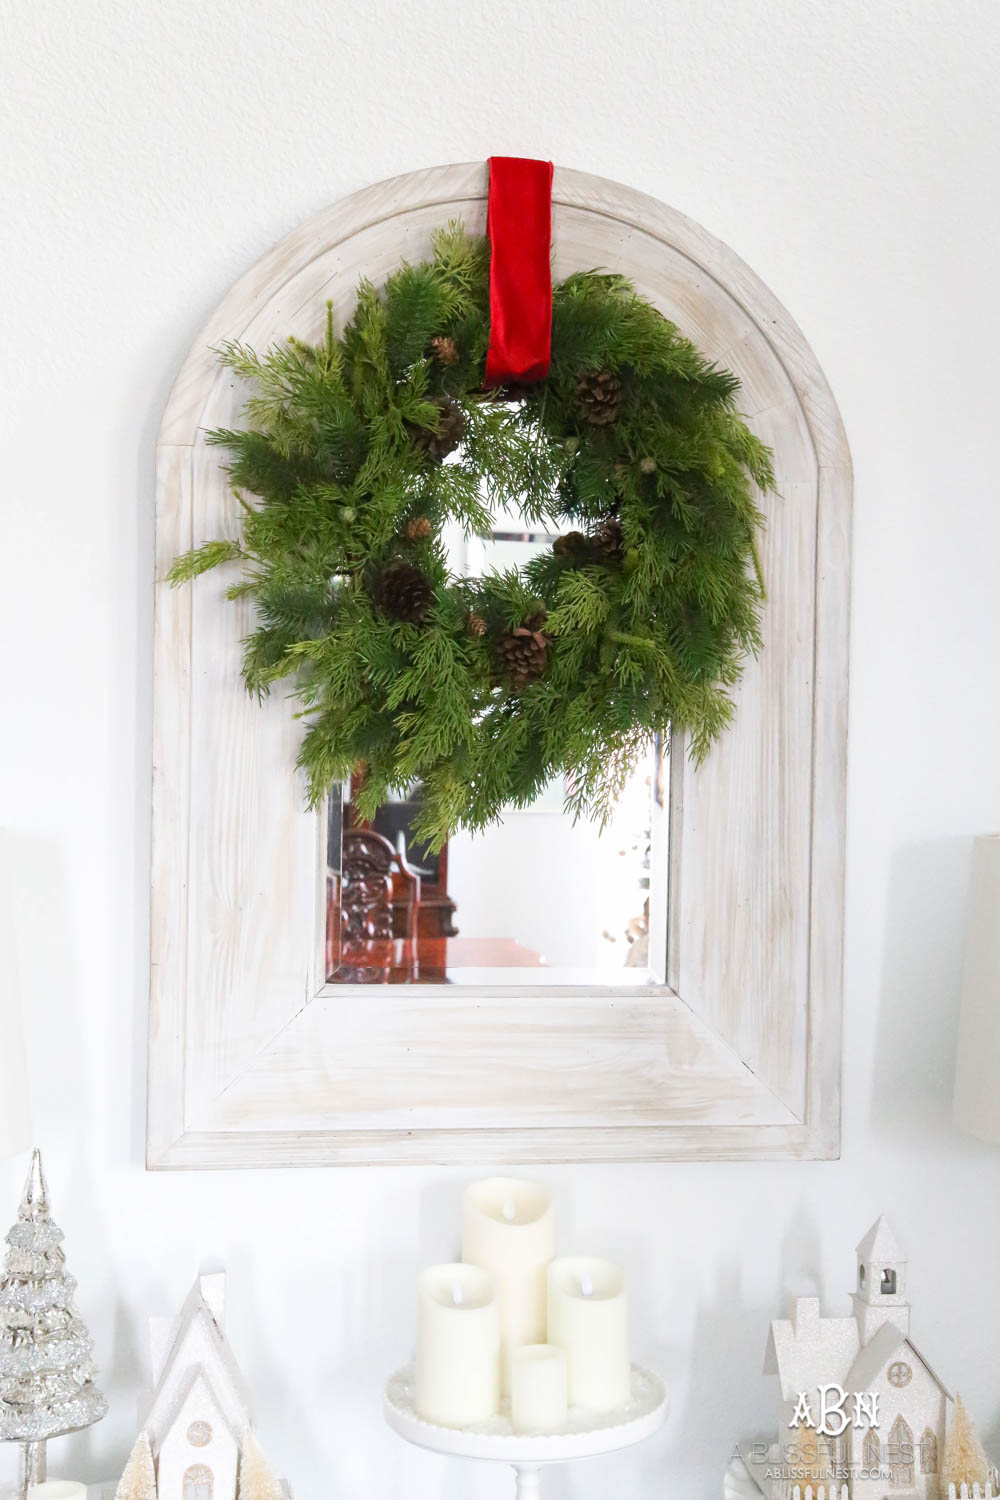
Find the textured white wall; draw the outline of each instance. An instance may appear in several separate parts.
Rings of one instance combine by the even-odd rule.
[[[999,1446],[1000,1154],[954,1133],[948,1115],[960,934],[971,835],[999,826],[996,563],[1000,526],[993,455],[1000,315],[997,291],[1000,10],[994,0],[838,0],[650,0],[523,4],[225,0],[7,0],[0,108],[3,709],[0,824],[8,827],[17,880],[15,912],[38,1132],[113,1406],[107,1422],[53,1452],[55,1470],[97,1478],[125,1457],[149,1313],[175,1310],[202,1256],[221,1256],[231,1268],[232,1339],[256,1397],[262,1435],[303,1499],[507,1500],[507,1478],[407,1450],[380,1422],[381,1378],[408,1352],[416,1268],[454,1250],[461,1172],[409,1169],[147,1176],[141,1168],[149,792],[152,440],[175,368],[208,312],[251,261],[308,212],[375,179],[429,164],[502,152],[539,155],[628,182],[681,208],[739,250],[786,303],[811,339],[842,407],[858,470],[851,752],[844,1157],[840,1164],[538,1168],[559,1192],[564,1242],[621,1255],[631,1269],[638,1349],[670,1375],[675,1407],[669,1430],[636,1452],[551,1479],[550,1500],[606,1494],[712,1500],[734,1439],[767,1426],[777,1395],[759,1375],[767,1324],[788,1289],[815,1283],[840,1308],[853,1272],[851,1247],[882,1208],[911,1252],[915,1336]],[[23,1165],[0,1167],[0,1219],[11,1217]]]

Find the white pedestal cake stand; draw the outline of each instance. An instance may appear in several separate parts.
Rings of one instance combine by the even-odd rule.
[[[542,1466],[573,1461],[616,1451],[636,1443],[651,1435],[665,1422],[669,1399],[660,1377],[633,1364],[631,1398],[619,1411],[599,1415],[581,1410],[571,1410],[567,1430],[556,1434],[524,1435],[513,1433],[507,1406],[491,1421],[471,1428],[453,1429],[427,1422],[417,1415],[414,1406],[414,1378],[412,1365],[397,1372],[387,1383],[384,1399],[384,1416],[391,1427],[408,1442],[441,1454],[509,1464],[516,1473],[516,1500],[538,1500]]]

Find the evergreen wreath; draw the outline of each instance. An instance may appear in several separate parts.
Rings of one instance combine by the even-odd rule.
[[[328,303],[325,340],[316,347],[293,339],[261,356],[237,342],[223,346],[221,361],[254,387],[243,430],[214,430],[207,440],[230,450],[229,476],[242,508],[241,536],[207,543],[176,559],[170,579],[178,584],[222,563],[242,564],[228,596],[253,600],[258,623],[244,643],[243,677],[258,697],[289,678],[307,724],[299,755],[313,806],[363,764],[358,811],[369,819],[391,793],[422,782],[420,838],[437,847],[459,826],[478,831],[499,818],[505,805],[527,806],[553,777],[566,772],[569,810],[604,820],[652,734],[684,730],[699,761],[733,717],[730,695],[747,655],[759,650],[763,585],[755,541],[763,521],[754,494],[774,487],[770,452],[747,428],[736,411],[737,377],[712,364],[621,276],[594,271],[573,275],[553,289],[551,373],[539,384],[482,391],[489,332],[489,247],[454,224],[436,234],[430,261],[400,267],[381,292],[363,282],[354,317],[338,339]],[[519,509],[529,524],[561,532],[548,552],[518,569],[460,578],[449,570],[444,528],[485,535],[505,506]]]

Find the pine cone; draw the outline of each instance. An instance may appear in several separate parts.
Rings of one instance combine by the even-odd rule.
[[[481,637],[485,634],[487,626],[483,617],[471,611],[466,618],[466,628],[469,634],[476,637]]]
[[[454,365],[459,360],[459,352],[455,340],[447,336],[437,336],[431,340],[430,346],[433,357],[441,364],[447,366]]]
[[[432,527],[430,520],[424,516],[415,516],[408,521],[406,527],[406,538],[412,542],[423,540],[431,535]]]
[[[617,516],[612,515],[606,518],[595,531],[590,539],[594,553],[602,560],[618,560],[624,553],[624,543],[621,522]]]
[[[434,595],[432,586],[421,570],[407,562],[398,560],[389,563],[382,569],[378,586],[378,602],[385,612],[398,620],[416,624],[423,623],[433,603]]]
[[[552,545],[552,551],[557,556],[566,557],[582,553],[587,547],[587,538],[580,531],[572,531],[556,538]]]
[[[549,639],[540,628],[546,616],[543,609],[500,638],[497,649],[502,663],[509,677],[512,688],[517,692],[544,674],[548,661]]]
[[[617,416],[621,400],[622,390],[621,380],[612,370],[586,371],[579,378],[577,386],[577,399],[589,424],[595,426],[607,425],[614,421]]]
[[[447,397],[438,397],[433,402],[439,413],[436,431],[408,423],[411,437],[418,446],[422,447],[433,461],[440,462],[460,445],[466,426],[466,418],[460,407]]]

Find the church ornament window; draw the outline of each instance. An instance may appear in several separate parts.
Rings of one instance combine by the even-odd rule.
[[[922,1474],[936,1474],[938,1470],[938,1449],[937,1438],[930,1428],[926,1428],[920,1443],[920,1465]]]
[[[880,1439],[875,1429],[870,1429],[866,1435],[863,1448],[864,1467],[870,1472],[880,1469],[882,1460]]]
[[[213,1500],[214,1481],[212,1471],[204,1465],[194,1465],[185,1472],[183,1482],[183,1500]]]
[[[213,1429],[209,1423],[202,1420],[191,1422],[186,1433],[188,1443],[194,1447],[205,1447],[211,1443],[213,1436]]]
[[[892,1296],[896,1295],[897,1289],[897,1274],[894,1268],[886,1268],[882,1270],[881,1285],[881,1294],[884,1296]]]
[[[902,1388],[909,1384],[912,1378],[912,1367],[904,1361],[895,1361],[889,1366],[888,1377],[890,1384],[897,1388]]]
[[[889,1434],[887,1449],[887,1459],[890,1469],[890,1486],[894,1489],[903,1489],[912,1487],[914,1478],[914,1451],[912,1430],[900,1414],[895,1420]]]

